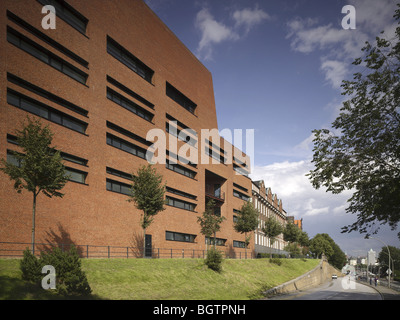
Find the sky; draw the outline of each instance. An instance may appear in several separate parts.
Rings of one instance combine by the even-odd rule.
[[[219,130],[226,129],[254,129],[254,152],[252,160],[254,165],[251,176],[253,180],[263,180],[282,201],[287,214],[303,220],[304,229],[311,239],[316,233],[327,233],[350,256],[365,256],[370,248],[379,252],[384,244],[374,239],[367,240],[357,232],[341,234],[341,228],[356,221],[356,216],[345,212],[351,192],[333,195],[322,189],[315,190],[305,175],[312,169],[313,129],[331,128],[331,124],[339,114],[340,107],[347,97],[342,95],[341,80],[351,80],[356,68],[351,62],[362,55],[361,49],[367,41],[373,41],[383,30],[387,39],[393,39],[397,23],[393,17],[396,5],[394,0],[221,0],[144,0],[147,4],[205,66],[212,73]],[[382,226],[375,236],[389,245],[400,247],[397,234],[400,230],[391,231],[389,227]],[[342,11],[345,5],[353,5],[355,16],[350,16],[348,10]],[[355,22],[355,28],[343,28],[342,20],[348,27]],[[243,152],[247,150],[243,140]]]

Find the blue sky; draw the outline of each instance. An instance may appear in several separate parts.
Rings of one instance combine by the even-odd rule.
[[[148,5],[212,73],[219,129],[255,129],[254,168],[251,177],[255,180],[262,179],[283,202],[284,207],[288,214],[303,219],[305,229],[311,237],[318,233],[328,233],[346,253],[353,255],[365,255],[370,248],[380,251],[382,244],[373,240],[366,240],[359,233],[341,234],[340,228],[356,221],[356,216],[345,213],[346,201],[352,194],[331,195],[322,190],[314,190],[305,175],[312,167],[312,130],[330,126],[346,97],[342,96],[340,85],[343,79],[351,80],[354,70],[351,62],[361,55],[361,49],[366,40],[372,41],[383,29],[389,38],[393,37],[396,24],[393,15],[396,7],[394,0],[271,0],[267,1],[241,0],[145,0]],[[353,5],[356,11],[356,29],[342,29],[342,19],[347,15],[341,12],[344,5]],[[385,227],[376,235],[388,244],[400,247],[396,233]]]

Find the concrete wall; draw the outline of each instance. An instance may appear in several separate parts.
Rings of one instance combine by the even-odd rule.
[[[266,291],[264,294],[266,297],[274,295],[291,293],[296,291],[303,290],[318,286],[331,279],[332,274],[336,274],[339,278],[342,274],[338,270],[330,265],[325,259],[322,259],[317,267],[303,275],[295,279],[273,288]]]

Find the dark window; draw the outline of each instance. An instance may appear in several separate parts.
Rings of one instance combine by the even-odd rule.
[[[129,142],[115,136],[107,133],[107,144],[114,147],[127,152],[143,159],[146,159],[146,150]]]
[[[194,243],[195,241],[196,235],[180,233],[174,232],[166,231],[166,240],[172,241],[187,242]]]
[[[132,139],[142,143],[148,146],[151,146],[152,144],[152,143],[141,137],[119,126],[108,121],[106,123],[107,127],[128,137]]]
[[[192,134],[191,136],[191,132],[182,132],[185,134],[180,135],[181,132],[182,131],[175,126],[174,126],[172,122],[167,122],[166,125],[166,132],[178,138],[178,139],[187,143],[190,145],[195,147],[197,140]]]
[[[197,196],[181,191],[170,187],[166,187],[166,191],[170,193],[172,193],[180,196],[185,197],[189,199],[196,200],[197,198]]]
[[[70,64],[66,61],[52,53],[48,50],[29,39],[13,29],[7,26],[7,40],[19,48],[30,54],[36,58],[49,65],[61,72],[67,75],[77,81],[85,85],[88,77],[87,74]]]
[[[191,203],[181,200],[167,196],[166,199],[167,206],[168,205],[178,208],[190,211],[194,211],[196,207],[196,204]]]
[[[243,199],[241,200],[247,201],[249,200],[249,196],[246,195],[236,190],[233,190],[233,195],[238,198]]]
[[[205,148],[205,153],[209,155],[211,157],[216,160],[220,163],[224,163],[228,160],[225,158],[217,152],[207,146]]]
[[[235,164],[233,164],[233,167],[235,171],[241,175],[245,176],[247,177],[249,173],[248,171],[239,166]]]
[[[216,246],[225,246],[225,244],[227,240],[228,239],[216,238],[215,241]],[[213,237],[209,238],[211,237],[205,237],[205,243],[209,245],[214,245],[214,239]]]
[[[170,84],[167,81],[166,86],[166,95],[183,107],[187,110],[194,114],[197,105]]]
[[[166,168],[170,170],[174,171],[178,173],[186,176],[190,178],[194,179],[197,173],[184,167],[178,164],[173,164],[168,161],[170,160],[167,160],[166,163]]]
[[[56,10],[56,15],[81,33],[86,34],[86,28],[88,23],[88,19],[86,18],[70,5],[63,0],[38,0],[43,6],[48,5],[53,5]]]
[[[245,242],[239,241],[235,241],[234,239],[233,243],[233,247],[241,248],[245,248],[246,246],[245,247]]]
[[[107,87],[107,98],[115,103],[132,112],[142,118],[150,122],[151,122],[154,116],[154,115],[141,107],[132,101],[124,97],[118,93],[111,89]]]
[[[108,179],[106,179],[106,189],[109,191],[111,191],[119,193],[126,195],[130,195],[131,194],[130,187],[131,189],[131,185],[120,182],[114,180]]]
[[[18,159],[15,155],[17,152],[11,150],[7,150],[7,162],[18,167],[22,166],[21,165],[21,160]]]
[[[152,109],[156,106],[135,92],[125,86],[116,80],[111,77],[107,75],[107,81],[115,86],[129,95],[133,98],[137,100],[142,103],[148,107]]]
[[[248,192],[248,189],[239,185],[235,183],[233,183],[233,185],[234,187],[246,192]]]
[[[84,159],[80,157],[75,156],[64,152],[60,152],[60,154],[63,159],[63,160],[78,164],[85,166],[87,166],[88,160]]]
[[[118,170],[108,167],[106,167],[106,172],[109,174],[123,178],[128,180],[132,180],[132,174],[131,174]]]
[[[66,166],[65,170],[68,177],[70,181],[76,182],[78,183],[85,184],[87,173],[82,171],[67,167]]]
[[[70,129],[81,133],[85,133],[87,127],[87,123],[63,113],[44,104],[8,88],[7,93],[7,101],[9,104],[34,114],[46,119],[50,121],[61,125],[66,127]]]
[[[64,54],[70,58],[74,60],[83,66],[87,68],[88,68],[89,63],[59,43],[55,41],[39,30],[29,24],[22,19],[17,16],[9,11],[7,11],[7,15],[10,20],[22,27],[29,32],[50,45]]]
[[[152,79],[154,72],[142,62],[132,54],[124,48],[114,40],[107,35],[107,52],[115,58],[125,65],[144,79],[150,83]]]

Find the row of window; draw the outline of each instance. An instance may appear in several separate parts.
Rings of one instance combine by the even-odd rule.
[[[23,35],[12,28],[8,26],[7,29],[7,40],[19,48],[52,67],[83,84],[87,84],[86,83],[89,74],[87,74],[53,53],[41,46],[31,40]]]
[[[76,183],[86,184],[87,172],[82,171],[77,169],[66,166],[65,167],[66,176],[68,176],[69,181],[78,182]],[[21,166],[21,161],[14,155],[18,152],[10,150],[7,150],[7,162],[19,167]],[[65,153],[61,153],[61,156],[64,160],[69,161],[68,158]]]
[[[41,88],[25,80],[10,73],[7,73],[7,80],[11,83],[18,85],[20,87],[40,96],[61,106],[66,108],[78,114],[82,115],[86,117],[88,116],[88,111],[83,108],[76,105],[60,97]]]
[[[85,133],[88,124],[80,120],[51,107],[31,98],[24,95],[18,92],[8,88],[7,91],[7,103],[23,110],[34,114],[50,121],[61,125],[66,127],[70,129],[81,133]]]
[[[251,198],[249,196],[240,192],[236,190],[233,190],[233,195],[236,197],[241,199],[242,200],[247,201]]]
[[[7,28],[7,40],[11,43],[40,60],[85,85],[88,78],[88,74],[77,68],[65,60],[38,44],[28,38],[9,26]],[[116,41],[107,35],[107,52],[137,74],[150,83],[155,72]],[[88,19],[63,0],[37,0],[43,5],[51,5],[55,7],[56,11],[56,15],[81,33],[86,34]],[[48,36],[8,10],[7,12],[8,19],[20,26],[35,36],[86,68],[90,65],[86,60],[80,57],[70,50]],[[194,114],[197,105],[168,82],[166,82],[166,95],[187,110]],[[134,92],[119,83],[110,77],[106,79],[154,110],[154,105]],[[133,110],[139,110],[136,106]],[[151,117],[151,115],[146,115],[146,117]]]
[[[88,19],[86,18],[80,13],[66,2],[62,0],[38,0],[38,2],[44,6],[47,5],[53,5],[56,10],[56,15],[81,33],[86,34],[86,30],[88,22]]]
[[[173,171],[190,178],[194,180],[196,176],[196,172],[186,168],[187,167],[182,166],[178,164],[174,164],[167,160],[166,163],[166,168]]]
[[[88,62],[74,53],[70,50],[48,36],[25,21],[13,13],[7,10],[7,18],[33,35],[50,45],[70,58],[83,66],[83,67],[88,68],[89,64]]]
[[[182,209],[190,211],[195,211],[195,209],[197,205],[189,202],[178,199],[168,196],[166,196],[166,203],[167,205]]]
[[[166,231],[165,235],[165,239],[169,241],[174,241],[183,242],[194,243],[196,239],[197,235],[176,232]],[[205,239],[205,243],[209,245],[214,245],[214,241],[217,246],[225,246],[227,241],[227,239],[223,239],[219,238],[214,239],[213,237],[206,237]],[[245,248],[245,243],[246,242],[233,240],[233,247],[240,248]]]
[[[108,133],[107,134],[107,139],[106,137],[107,144],[114,147],[129,153],[143,159],[146,159],[146,154],[147,150],[120,138]]]
[[[151,83],[152,78],[155,72],[148,67],[131,53],[114,40],[111,37],[107,36],[107,52],[137,74],[147,81]]]
[[[107,98],[117,104],[137,115],[142,118],[150,122],[151,122],[154,116],[155,115],[151,113],[141,107],[132,101],[126,98],[115,91],[108,87],[107,88]]]

